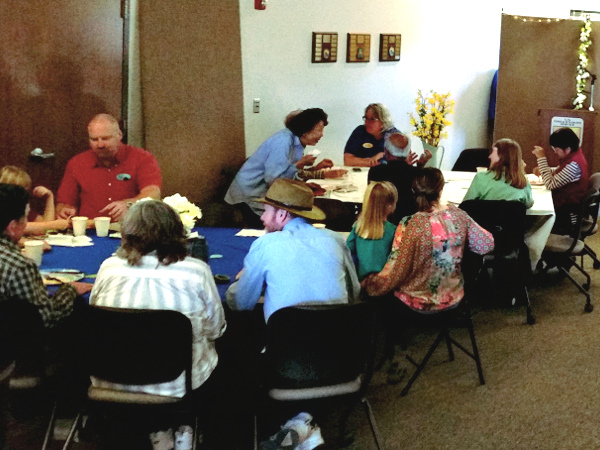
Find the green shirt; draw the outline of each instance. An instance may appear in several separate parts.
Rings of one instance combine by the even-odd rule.
[[[347,244],[353,256],[358,259],[357,270],[359,279],[361,280],[371,273],[377,273],[381,271],[386,264],[391,248],[393,239],[397,226],[387,221],[384,224],[384,234],[382,238],[378,239],[367,239],[357,236],[356,231],[356,223],[353,227],[347,239]]]
[[[475,199],[486,200],[498,200],[519,201],[524,203],[528,209],[534,204],[533,200],[531,186],[528,181],[526,186],[522,189],[517,188],[509,184],[505,180],[504,175],[498,180],[494,179],[496,173],[489,171],[477,173],[474,178],[463,200],[463,201]]]

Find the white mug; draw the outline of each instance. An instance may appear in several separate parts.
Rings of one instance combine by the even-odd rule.
[[[44,242],[40,240],[29,240],[24,242],[24,254],[35,262],[37,266],[40,266],[42,261],[43,248]]]
[[[73,232],[74,236],[82,236],[86,234],[87,222],[88,218],[84,216],[76,216],[71,218],[73,228]]]
[[[111,219],[110,217],[96,217],[94,220],[96,231],[96,235],[99,237],[104,237],[108,236],[109,228],[110,223]]]

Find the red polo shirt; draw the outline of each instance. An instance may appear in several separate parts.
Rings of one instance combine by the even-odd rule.
[[[152,154],[142,149],[120,143],[115,163],[109,167],[104,166],[98,159],[91,149],[75,156],[68,163],[56,199],[57,203],[64,203],[77,207],[79,215],[91,218],[101,215],[99,211],[112,202],[137,196],[143,188],[152,185],[162,186],[160,167]]]

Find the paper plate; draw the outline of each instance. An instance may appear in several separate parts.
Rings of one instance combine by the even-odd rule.
[[[45,285],[56,285],[64,283],[79,281],[85,277],[84,273],[75,269],[54,269],[50,270],[46,270],[40,271]]]

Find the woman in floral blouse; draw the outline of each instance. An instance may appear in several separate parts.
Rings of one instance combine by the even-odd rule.
[[[419,212],[402,220],[396,230],[390,256],[381,272],[369,276],[361,283],[370,296],[381,296],[393,290],[396,297],[413,310],[421,312],[434,312],[450,308],[457,305],[463,297],[463,278],[461,270],[461,263],[465,246],[477,254],[485,254],[493,251],[494,243],[492,234],[481,227],[463,211],[452,205],[440,204],[441,193],[445,182],[441,170],[426,167],[415,179],[413,185]]]

